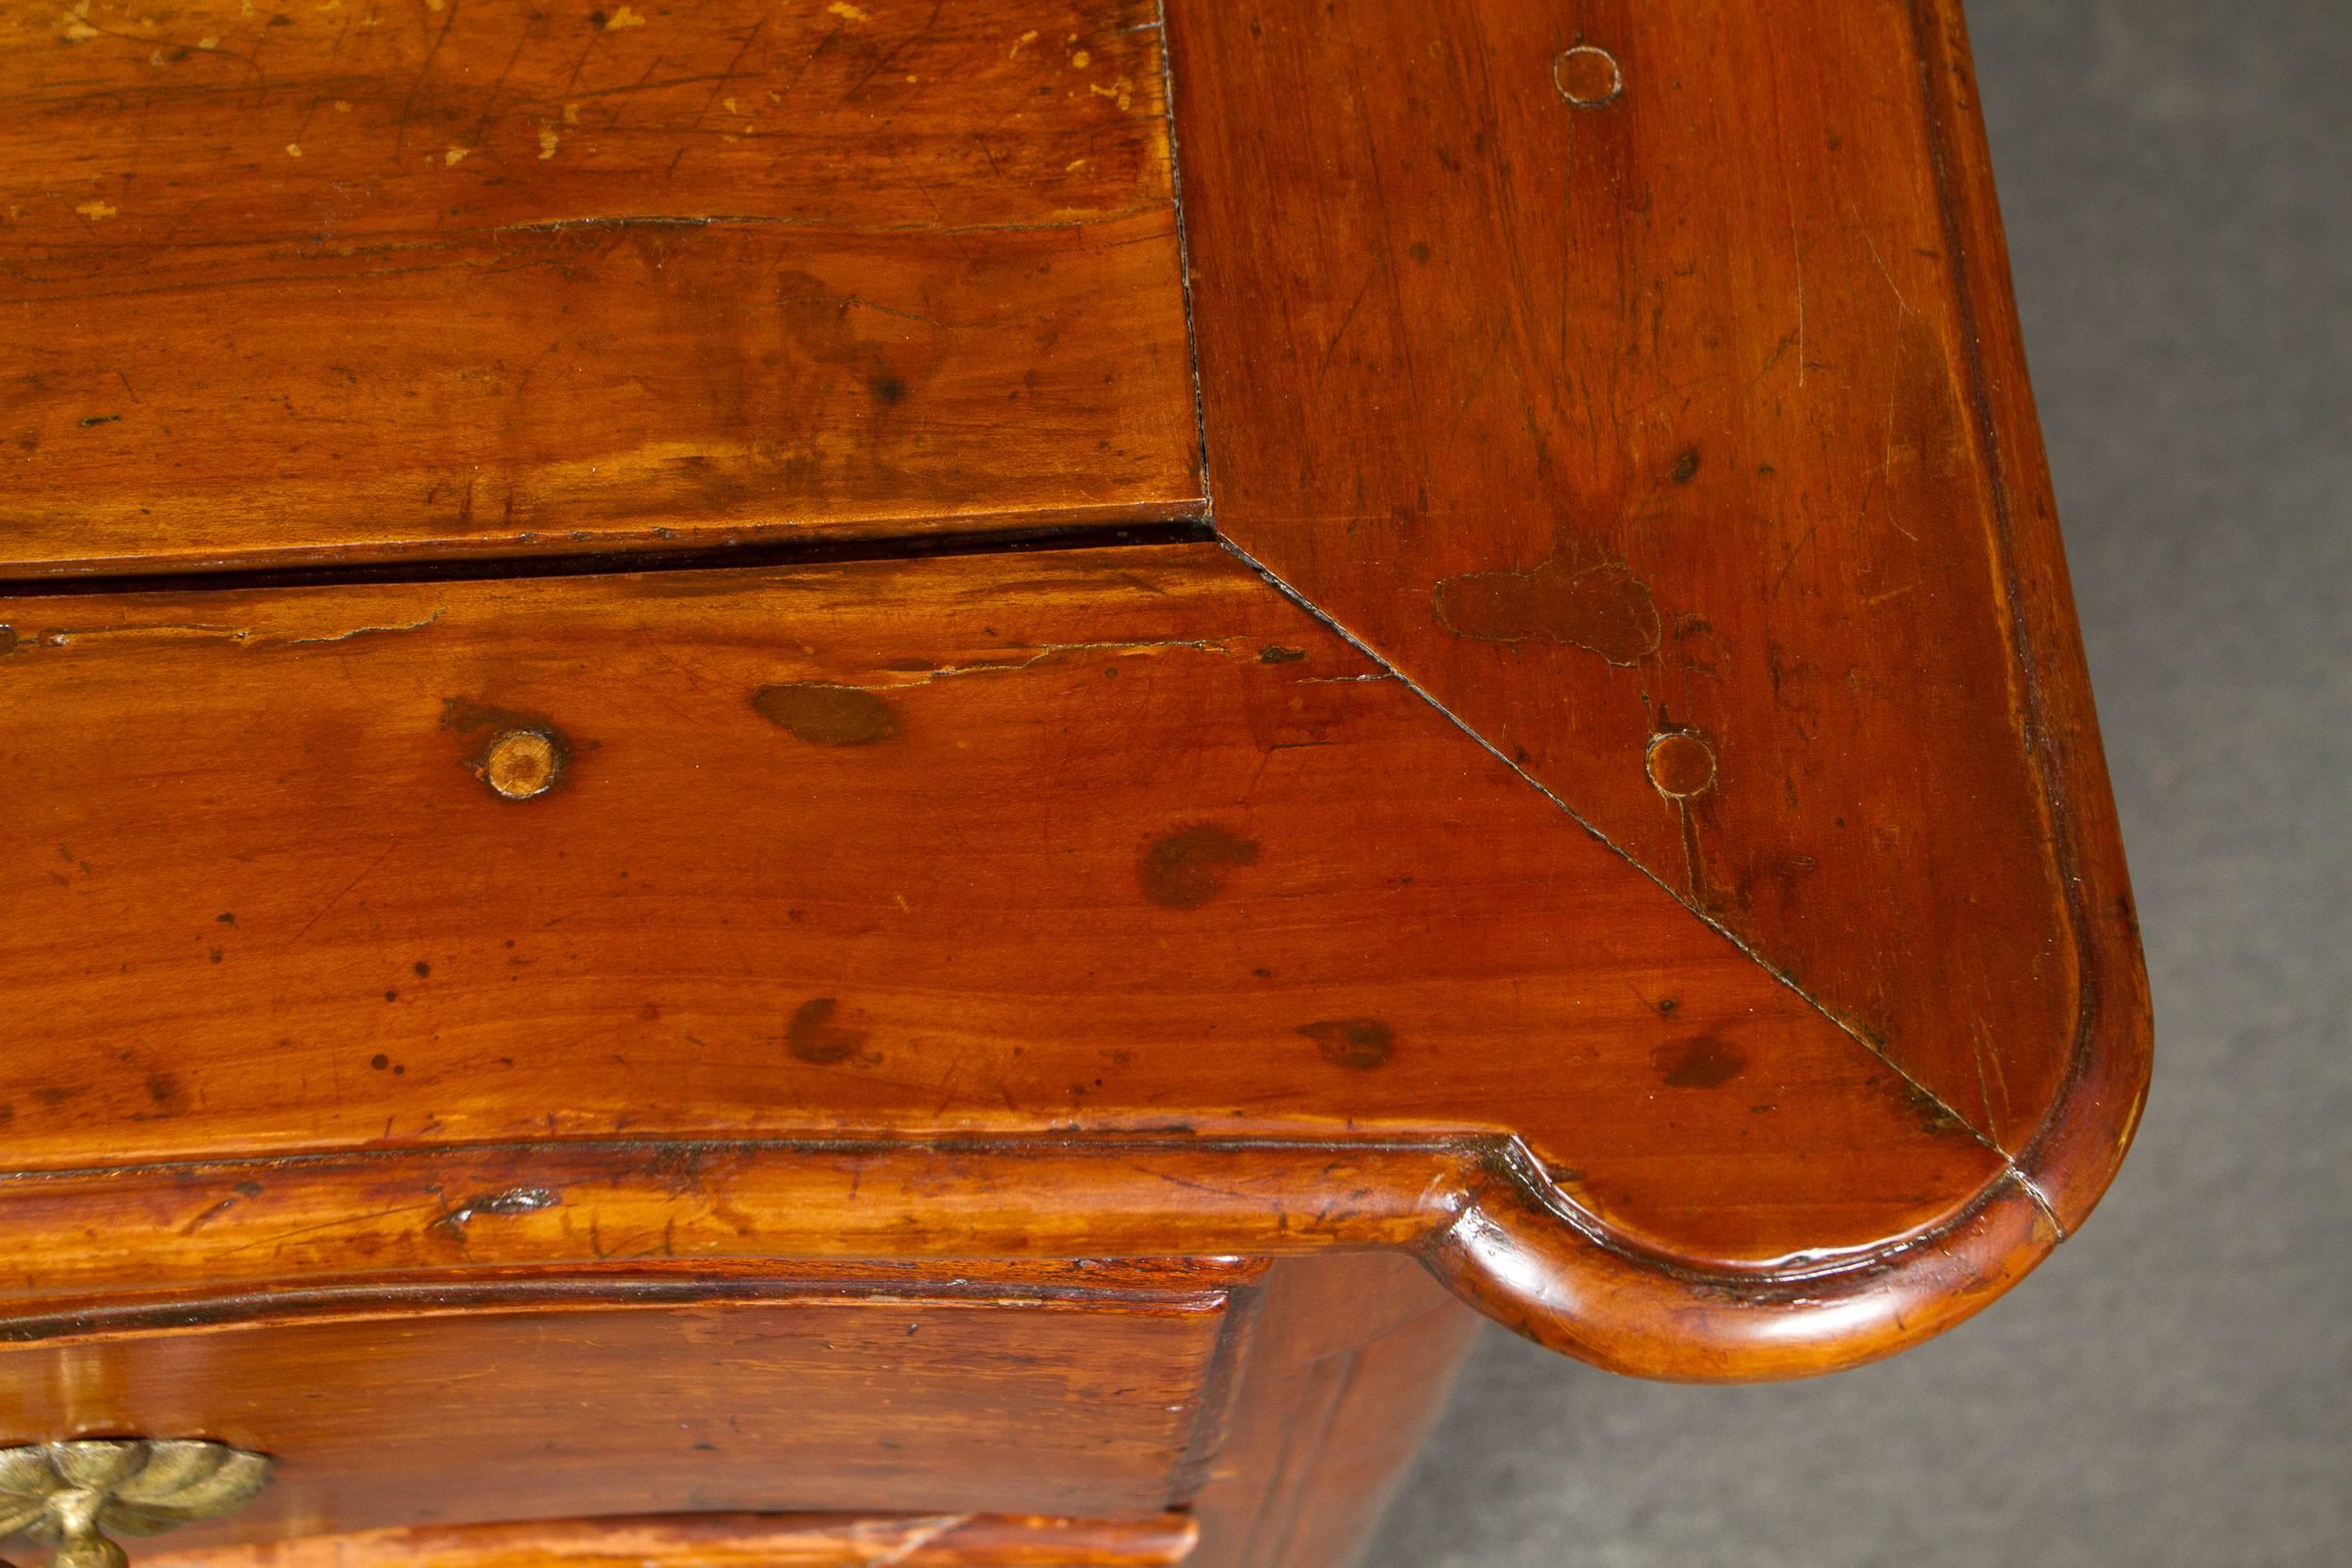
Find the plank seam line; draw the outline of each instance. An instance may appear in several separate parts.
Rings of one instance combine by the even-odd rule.
[[[529,581],[719,571],[756,571],[1206,544],[1215,534],[1196,502],[1188,499],[1164,516],[1117,522],[1048,523],[1038,527],[972,530],[948,529],[854,537],[787,537],[750,542],[649,546],[635,544],[580,551],[539,553],[472,553],[342,562],[288,562],[69,575],[8,576],[9,566],[0,565],[0,597],[24,601],[150,593],[247,592],[386,585]]]
[[[1167,44],[1166,0],[1159,0],[1153,25],[1159,29],[1164,117],[1169,171],[1171,205],[1174,213],[1180,290],[1183,300],[1188,369],[1194,408],[1198,479],[1204,516],[1214,527],[1214,492],[1210,470],[1208,428],[1193,284],[1193,269],[1184,200],[1175,104],[1176,86],[1171,51]]]

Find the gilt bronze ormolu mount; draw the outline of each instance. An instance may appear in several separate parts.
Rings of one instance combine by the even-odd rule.
[[[240,1508],[266,1483],[272,1464],[267,1457],[216,1442],[190,1439],[102,1439],[56,1442],[0,1449],[0,1534],[26,1533],[52,1545],[51,1568],[126,1568],[126,1554],[106,1531],[135,1536],[156,1535],[187,1523],[217,1517]]]

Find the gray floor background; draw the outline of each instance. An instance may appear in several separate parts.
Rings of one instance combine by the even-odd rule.
[[[1974,0],[1969,9],[2035,376],[2141,912],[2156,1005],[2159,1064],[2133,1160],[2085,1230],[2011,1295],[1952,1335],[1880,1367],[1810,1384],[1724,1390],[1647,1386],[1596,1374],[1492,1332],[1374,1552],[1375,1568],[1953,1565],[2352,1564],[2352,0]]]

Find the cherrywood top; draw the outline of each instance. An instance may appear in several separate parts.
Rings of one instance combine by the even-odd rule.
[[[246,1303],[467,1282],[496,1291],[797,1258],[1050,1257],[1406,1247],[1495,1317],[1598,1364],[1665,1377],[1788,1376],[1881,1355],[1974,1312],[2081,1223],[2122,1158],[2149,1073],[2146,988],[1953,5],[1532,8],[1503,0],[1374,0],[1346,8],[1171,6],[1172,144],[1153,14],[1109,5],[1030,41],[993,6],[771,24],[712,6],[680,35],[705,52],[792,26],[825,71],[874,24],[967,64],[958,104],[903,104],[905,145],[850,136],[843,89],[780,120],[876,171],[862,184],[810,150],[750,180],[732,143],[677,164],[703,206],[742,190],[850,217],[660,230],[701,252],[694,308],[734,333],[787,244],[921,274],[1027,339],[943,330],[935,386],[996,400],[950,416],[964,467],[923,467],[947,437],[876,422],[871,386],[725,356],[560,265],[498,294],[369,296],[435,341],[478,303],[484,342],[568,311],[607,325],[577,376],[719,375],[775,418],[877,440],[887,499],[809,466],[815,530],[995,528],[1200,513],[1196,533],[1117,546],[753,563],[724,552],[585,577],[419,569],[390,579],[73,584],[56,574],[522,550],[521,533],[306,504],[307,435],[253,423],[239,465],[180,476],[155,449],[27,490],[0,629],[0,752],[16,820],[0,861],[0,992],[45,1022],[37,1046],[0,1062],[15,1314],[131,1301]],[[1035,215],[970,163],[969,118],[1046,43],[1059,51],[1039,115],[1080,118],[1113,147],[1081,214]],[[466,190],[475,231],[509,245],[513,211],[644,208],[650,139],[550,184],[553,157]],[[588,546],[680,535],[660,443],[637,427]],[[449,446],[377,411],[353,485],[408,484]],[[105,263],[135,281],[215,261],[168,230]],[[388,178],[352,221],[413,230],[428,198]],[[898,223],[943,167],[961,167],[955,223]],[[1134,432],[1145,462],[1093,461],[1077,430]],[[1120,49],[1126,97],[1060,88]],[[239,209],[258,234],[298,192],[258,182]],[[710,395],[663,404],[675,429],[744,404]],[[1168,148],[1179,150],[1188,274],[1179,275]],[[1034,289],[1057,290],[1085,334],[1041,326]],[[238,332],[282,293],[213,299]],[[293,365],[317,316],[257,338]],[[568,421],[560,462],[586,461],[604,426]],[[704,509],[705,544],[748,537],[734,512]],[[394,356],[355,396],[393,396]],[[223,362],[233,396],[269,376]]]

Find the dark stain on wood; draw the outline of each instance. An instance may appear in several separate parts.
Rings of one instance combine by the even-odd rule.
[[[1136,872],[1137,884],[1150,901],[1169,909],[1190,909],[1204,905],[1224,891],[1230,872],[1256,864],[1260,857],[1260,845],[1215,823],[1197,823],[1160,835],[1149,842],[1138,858]]]
[[[859,746],[890,739],[898,733],[898,714],[892,705],[875,694],[857,688],[819,682],[802,682],[765,687],[754,695],[753,705],[763,716],[804,741],[825,746]]]
[[[1281,645],[1266,645],[1258,651],[1259,661],[1267,664],[1277,664],[1302,661],[1307,656],[1303,649]]]
[[[1979,1134],[1947,1104],[1929,1090],[1915,1084],[1900,1083],[1899,1086],[1905,1102],[1915,1115],[1922,1130],[1941,1137],[1956,1134],[1974,1140]]]
[[[1693,447],[1685,450],[1677,456],[1669,473],[1670,481],[1677,485],[1690,483],[1700,470],[1702,460],[1698,449]]]
[[[150,1073],[147,1082],[147,1088],[150,1099],[164,1114],[172,1115],[185,1109],[189,1102],[187,1091],[173,1074],[162,1070]]]
[[[866,1032],[834,1022],[838,1002],[831,996],[808,999],[796,1011],[787,1032],[787,1048],[794,1058],[814,1065],[834,1065],[855,1056],[867,1039]]]
[[[1746,1070],[1747,1060],[1742,1052],[1709,1035],[1672,1040],[1653,1049],[1651,1062],[1666,1087],[1684,1089],[1710,1089],[1730,1083]]]
[[[1314,1041],[1323,1059],[1334,1066],[1359,1071],[1378,1068],[1387,1064],[1394,1048],[1394,1031],[1391,1025],[1377,1018],[1323,1021],[1300,1026],[1295,1032]]]
[[[1623,562],[1580,553],[1553,557],[1530,569],[1476,572],[1442,578],[1436,587],[1432,603],[1437,622],[1459,637],[1486,641],[1549,641],[1582,648],[1615,665],[1632,665],[1657,650],[1661,637],[1661,621],[1648,586]]]
[[[505,708],[460,697],[447,697],[443,701],[440,727],[444,730],[469,738],[515,729],[549,730],[552,726],[544,715]]]

